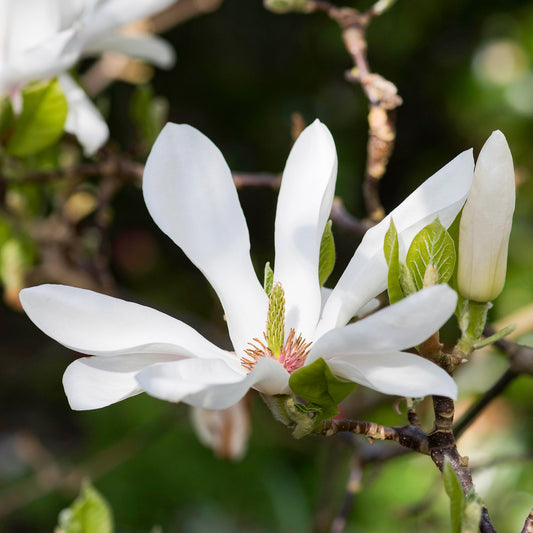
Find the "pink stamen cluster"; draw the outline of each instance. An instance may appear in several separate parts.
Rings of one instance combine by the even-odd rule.
[[[278,356],[275,356],[270,349],[260,339],[255,338],[249,343],[250,348],[244,350],[247,355],[241,358],[241,365],[248,370],[252,370],[257,361],[260,357],[267,357],[277,359],[290,374],[303,366],[308,355],[311,342],[306,343],[301,334],[295,339],[295,330],[291,329],[283,347],[281,348]],[[265,339],[266,342],[266,334],[263,334]]]

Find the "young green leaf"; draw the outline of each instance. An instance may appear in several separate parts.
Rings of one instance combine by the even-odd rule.
[[[438,283],[446,283],[451,277],[454,270],[456,255],[453,240],[437,218],[435,221],[423,228],[414,238],[408,251],[406,259],[406,263],[418,290],[424,288],[424,280],[427,269],[434,270],[434,280]]]
[[[12,126],[14,121],[14,115],[12,106],[9,98],[5,97],[0,97],[0,141],[8,133]]]
[[[335,249],[334,240],[332,232],[332,222],[330,219],[326,225],[321,240],[319,258],[319,282],[320,286],[324,285],[333,270],[335,262]]]
[[[67,115],[68,105],[64,94],[58,81],[55,79],[49,82],[38,82],[30,84],[22,91],[23,105],[21,114],[15,121],[13,127],[13,133],[8,142],[6,148],[8,153],[17,157],[24,157],[35,153],[54,143],[62,135]]]
[[[303,367],[292,373],[289,380],[289,385],[292,391],[299,397],[313,404],[318,406],[322,409],[318,418],[317,422],[333,417],[338,413],[338,404],[348,396],[352,392],[355,387],[355,383],[340,381],[334,376],[325,361],[320,358],[311,364]]]
[[[443,473],[443,477],[445,490],[450,500],[450,505],[452,528],[452,533],[461,533],[461,525],[463,512],[465,504],[465,499],[460,482],[455,473],[449,461],[446,459],[444,464]]]
[[[389,300],[391,304],[395,303],[404,297],[400,283],[399,243],[398,242],[397,232],[393,221],[392,219],[384,240],[384,250],[385,258],[389,268],[388,273],[388,290]]]
[[[72,504],[69,508],[63,510],[59,515],[58,533],[112,533],[114,529],[112,511],[109,505],[100,493],[88,482],[84,482],[79,496]]]
[[[269,261],[265,264],[264,273],[264,289],[268,297],[269,296],[270,296],[273,286],[274,273],[270,266],[270,265]]]

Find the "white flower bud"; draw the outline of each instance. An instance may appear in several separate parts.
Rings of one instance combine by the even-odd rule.
[[[459,238],[458,291],[467,299],[479,302],[488,302],[494,300],[502,291],[505,280],[509,238],[515,204],[515,180],[512,156],[504,135],[499,131],[494,131],[482,148],[476,163],[472,187],[462,213]]]

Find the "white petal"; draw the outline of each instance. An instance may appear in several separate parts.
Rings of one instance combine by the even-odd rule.
[[[22,50],[16,54],[12,58],[8,57],[6,63],[0,66],[0,92],[9,92],[14,88],[18,88],[29,82],[52,77],[70,68],[78,60],[81,50],[81,45],[77,38],[76,31],[71,28],[55,35],[38,45]]]
[[[134,21],[148,17],[164,9],[178,0],[136,0],[133,2],[130,0],[107,0],[96,5],[95,9],[88,14],[84,21],[85,25],[83,37],[85,43],[88,45],[107,32],[127,24]]]
[[[287,392],[289,374],[275,359],[265,358],[260,358],[250,373],[244,376],[240,373],[233,370],[221,360],[189,359],[175,362],[159,364],[145,368],[136,377],[143,390],[153,396],[167,401],[178,402],[183,401],[191,405],[208,409],[225,409],[238,402],[252,386],[268,394],[279,394]]]
[[[317,120],[305,129],[299,137],[291,150],[283,175],[278,201],[275,226],[275,261],[274,280],[281,283],[285,292],[286,308],[286,329],[294,328],[306,338],[311,337],[319,318],[321,303],[318,269],[320,244],[325,225],[330,214],[335,185],[337,166],[337,158],[333,138],[325,125]]]
[[[161,68],[169,68],[173,66],[176,58],[174,50],[171,45],[164,40],[158,37],[147,35],[130,36],[113,33],[102,37],[85,49],[85,55],[91,55],[103,52],[113,52],[147,61]]]
[[[126,353],[167,353],[189,357],[220,358],[230,359],[228,353],[216,347],[187,325],[165,314],[150,308],[87,290],[60,285],[42,285],[20,291],[20,299],[23,307],[30,318],[42,331],[68,348],[90,355],[114,355]]]
[[[384,290],[387,284],[387,269],[383,249],[384,236],[389,228],[391,216],[398,232],[401,259],[403,259],[413,238],[423,227],[432,222],[438,217],[446,228],[452,223],[465,201],[472,183],[474,162],[471,149],[462,153],[426,181],[395,209],[381,222],[367,232],[349,264],[330,296],[324,310],[318,334],[322,334],[329,329],[346,324],[356,313],[360,306]]]
[[[150,354],[129,354],[106,357],[97,356],[77,359],[67,367],[63,377],[63,384],[71,409],[78,410],[97,409],[117,402],[142,392],[141,388],[135,378],[138,371],[147,366],[162,362],[176,360],[177,356],[168,354],[148,353]]]
[[[96,152],[107,140],[109,136],[109,131],[106,123],[98,110],[90,100],[80,86],[68,75],[62,75],[59,79],[62,88],[68,103],[68,113],[65,125],[65,130],[70,133],[75,135],[82,146],[84,150],[85,155],[89,156]]]
[[[453,379],[443,370],[435,364],[417,355],[401,352],[392,352],[392,353],[346,356],[328,361],[328,365],[334,374],[339,378],[358,383],[386,394],[408,397],[421,397],[429,395],[437,395],[449,397],[453,399],[457,399],[457,387]]]
[[[249,236],[244,217],[230,171],[220,151],[207,137],[191,126],[167,124],[156,141],[146,164],[143,182],[143,193],[148,210],[157,224],[186,254],[208,279],[219,297],[224,309],[233,346],[238,353],[254,338],[264,331],[266,319],[267,298],[255,275],[251,261]]]
[[[339,356],[359,354],[380,353],[405,349],[415,346],[429,338],[432,334],[439,330],[454,312],[457,304],[457,295],[455,291],[446,285],[436,285],[413,294],[393,305],[385,308],[353,324],[330,330],[313,344],[306,362],[308,364],[320,357],[326,360]]]

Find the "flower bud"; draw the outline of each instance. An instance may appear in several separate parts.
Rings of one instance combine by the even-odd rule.
[[[494,300],[502,291],[505,280],[509,239],[515,203],[515,183],[512,156],[504,135],[499,131],[494,131],[482,148],[476,163],[472,187],[462,213],[459,237],[458,290],[465,298],[479,302],[488,302]]]

